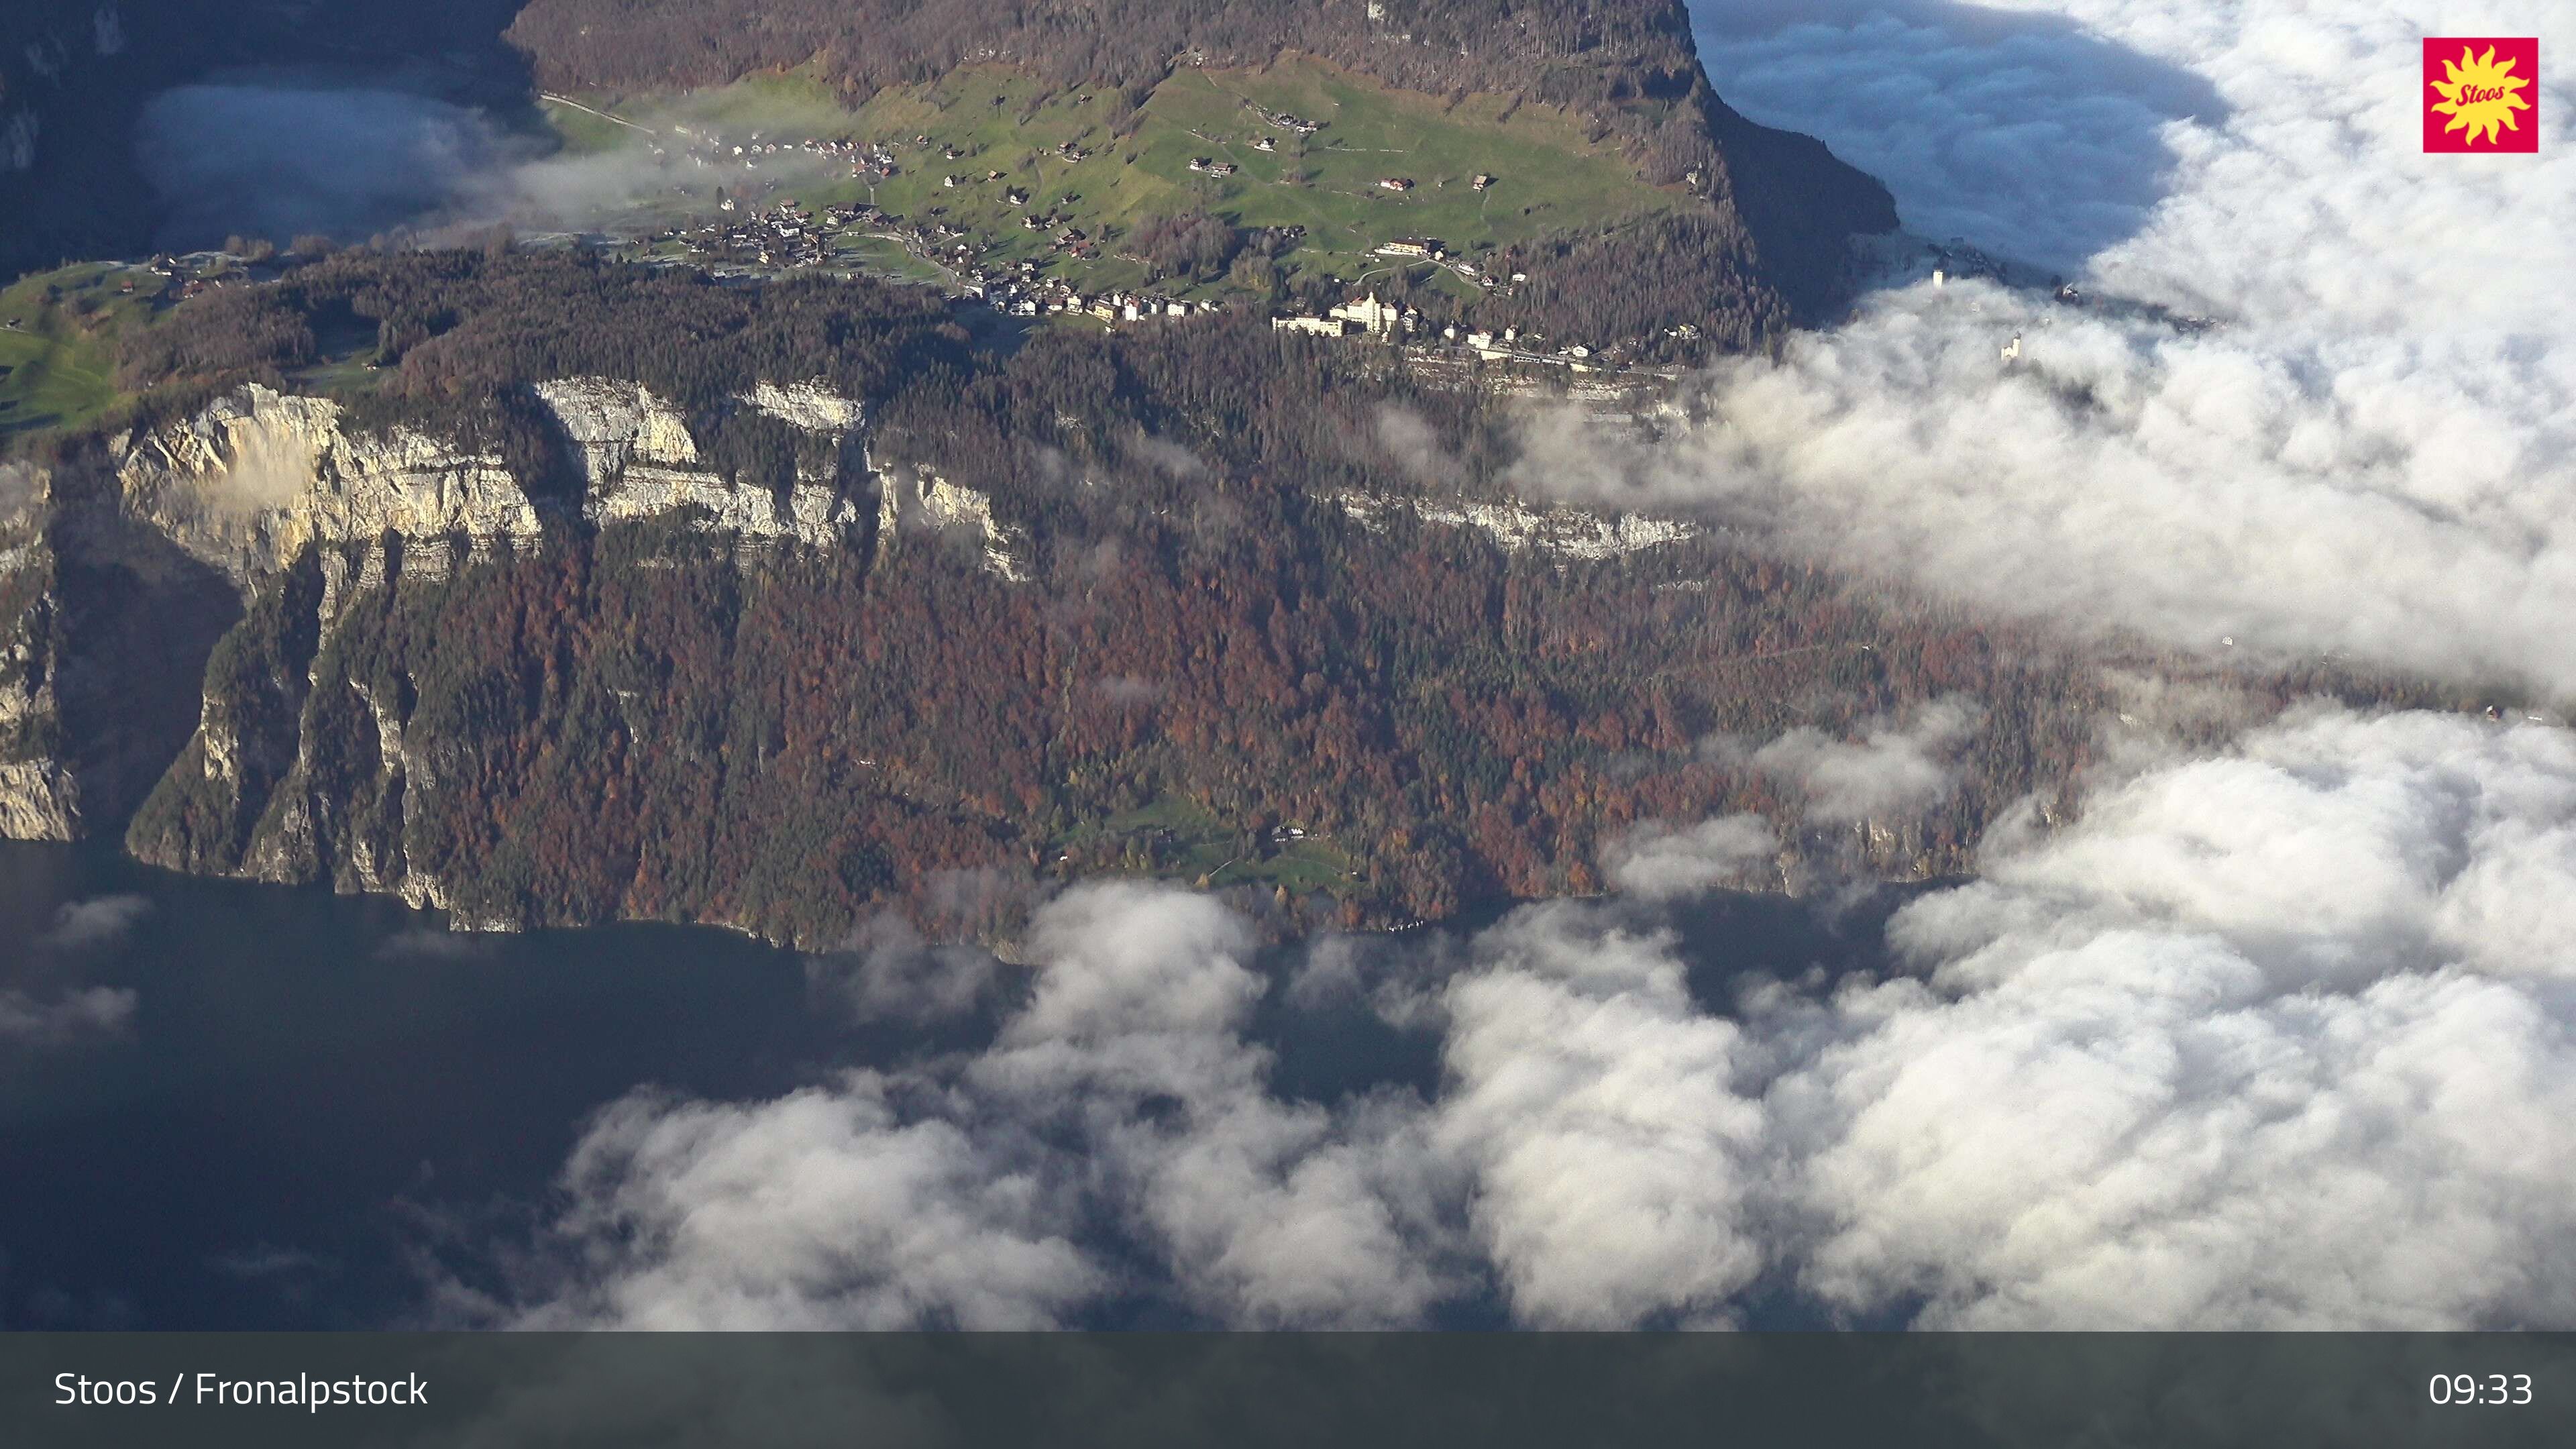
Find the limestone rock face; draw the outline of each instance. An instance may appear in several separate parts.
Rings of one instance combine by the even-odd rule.
[[[973,534],[983,545],[985,567],[995,575],[1017,583],[1028,577],[1012,547],[1015,534],[996,520],[987,495],[932,475],[899,470],[880,476],[878,536],[880,550],[893,546],[906,532],[960,530]]]
[[[688,482],[700,476],[698,447],[681,413],[640,384],[601,378],[570,378],[537,384],[536,391],[574,446],[592,497],[612,492],[629,482],[646,485]]]
[[[378,434],[352,434],[341,427],[339,405],[326,399],[286,395],[253,383],[224,396],[184,423],[132,434],[117,445],[116,474],[127,512],[245,585],[284,566],[310,542],[373,539],[388,531],[414,538],[533,539],[542,527],[535,506],[496,454],[466,451],[447,441],[400,426]]]
[[[0,464],[0,837],[69,840],[116,820],[149,790],[190,737],[210,650],[241,613],[236,584],[115,506],[113,476],[95,451],[51,469]]]
[[[1499,502],[1452,502],[1352,491],[1336,495],[1335,501],[1353,518],[1365,525],[1390,510],[1407,510],[1424,521],[1449,527],[1473,527],[1483,531],[1509,552],[1539,551],[1569,560],[1596,561],[1621,557],[1699,537],[1703,530],[1693,523],[1634,514],[1603,515],[1560,505],[1540,511],[1516,500]]]
[[[68,841],[76,836],[80,817],[77,779],[60,759],[60,712],[56,694],[53,557],[41,531],[48,477],[24,466],[0,464],[0,606],[15,604],[0,621],[0,838]]]
[[[687,507],[705,510],[698,517],[703,527],[736,533],[751,542],[789,542],[824,548],[843,539],[857,512],[828,485],[799,482],[783,498],[761,488],[735,485],[711,474],[676,474],[634,478],[609,493],[594,492],[585,504],[586,515],[598,523],[631,522],[660,517]]]
[[[536,389],[575,447],[586,484],[585,515],[597,523],[644,521],[692,508],[701,527],[739,534],[745,541],[826,547],[842,541],[856,515],[826,478],[803,478],[783,496],[736,483],[701,465],[698,445],[678,410],[641,385],[600,378],[574,378],[542,384]],[[786,388],[764,383],[740,399],[747,405],[811,432],[838,435],[857,425],[861,409],[815,383]]]
[[[14,539],[0,546],[0,600],[21,600],[12,617],[0,618],[0,839],[69,840],[78,836],[81,813],[77,777],[61,759],[61,717],[56,691],[51,557],[40,538],[29,537],[33,517],[0,518],[0,536]]]
[[[0,762],[0,837],[15,840],[68,841],[78,838],[81,818],[77,781],[59,761],[49,759]]]
[[[767,415],[813,433],[845,434],[859,427],[865,418],[862,403],[839,396],[820,380],[786,386],[765,382],[739,396],[742,402]]]

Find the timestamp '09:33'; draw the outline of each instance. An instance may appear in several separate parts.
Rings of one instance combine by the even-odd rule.
[[[2518,1406],[2532,1404],[2534,1397],[2533,1383],[2530,1374],[2488,1373],[2452,1373],[2433,1375],[2428,1382],[2428,1396],[2435,1405]]]

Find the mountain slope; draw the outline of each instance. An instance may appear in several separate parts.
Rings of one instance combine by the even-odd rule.
[[[1777,820],[1783,858],[1743,864],[1779,884],[1825,859],[1904,876],[1955,870],[1984,821],[2029,790],[2052,791],[2086,758],[2098,688],[2070,663],[1808,570],[1776,566],[1685,520],[1601,517],[1515,502],[1498,487],[1514,456],[1507,399],[1412,380],[1383,353],[1282,340],[1257,319],[1218,316],[1112,336],[1043,328],[1010,357],[972,351],[935,294],[855,282],[741,286],[548,254],[354,253],[188,301],[124,344],[122,419],[49,448],[29,537],[0,566],[18,672],[0,671],[16,730],[0,742],[0,827],[47,834],[111,831],[157,773],[126,834],[137,856],[178,868],[400,894],[490,926],[638,917],[726,922],[776,939],[824,945],[885,908],[947,933],[1000,934],[1050,881],[1151,873],[1237,892],[1284,929],[1439,917],[1491,899],[1598,890],[1632,824],[1749,811]],[[1812,728],[1838,739],[1939,705],[1962,763],[1956,793],[1810,829],[1794,790],[1721,742]],[[185,608],[223,635],[140,644],[116,621],[212,581],[240,602]],[[131,725],[111,756],[93,728],[114,706]],[[73,629],[58,619],[141,600]]]
[[[1685,8],[1676,0],[1316,0],[1286,5],[1263,0],[1040,0],[972,0],[936,5],[884,0],[532,0],[509,30],[545,86],[667,92],[791,70],[816,76],[854,107],[896,88],[932,85],[975,65],[1001,65],[1036,77],[1045,92],[1117,87],[1132,108],[1185,70],[1242,70],[1302,55],[1397,89],[1458,102],[1474,94],[1498,99],[1505,113],[1519,105],[1562,107],[1616,147],[1643,184],[1670,189],[1696,206],[1707,223],[1692,245],[1743,264],[1712,272],[1709,285],[1741,294],[1739,311],[1758,316],[1769,293],[1810,319],[1832,305],[1841,291],[1845,237],[1896,225],[1886,189],[1812,140],[1754,125],[1717,99],[1697,61]]]

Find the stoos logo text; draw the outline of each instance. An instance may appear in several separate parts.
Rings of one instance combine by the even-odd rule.
[[[2537,37],[2424,38],[2423,43],[2424,152],[2431,153],[2537,153],[2539,140],[2538,89],[2539,46]]]

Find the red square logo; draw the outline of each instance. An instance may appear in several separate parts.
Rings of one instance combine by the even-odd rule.
[[[2421,102],[2424,109],[2424,150],[2428,153],[2537,153],[2539,136],[2538,38],[2424,38]]]

